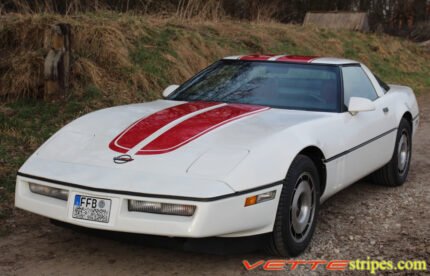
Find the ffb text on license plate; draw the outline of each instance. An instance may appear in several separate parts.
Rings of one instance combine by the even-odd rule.
[[[109,222],[110,213],[111,205],[111,200],[109,199],[95,197],[76,194],[78,195],[75,195],[73,209],[72,217],[78,219],[93,221],[107,223]]]

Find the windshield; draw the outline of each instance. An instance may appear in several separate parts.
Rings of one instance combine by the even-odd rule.
[[[340,105],[340,89],[339,70],[337,66],[313,64],[302,64],[294,63],[227,60],[221,60],[212,65],[179,87],[168,99],[186,101],[210,101],[259,105],[268,106],[278,108],[321,111],[338,112]]]

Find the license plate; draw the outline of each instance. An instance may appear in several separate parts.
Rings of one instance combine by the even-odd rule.
[[[109,222],[110,213],[111,205],[111,199],[99,198],[90,196],[80,195],[75,195],[73,208],[73,212],[72,217],[78,219],[93,221],[107,223]]]

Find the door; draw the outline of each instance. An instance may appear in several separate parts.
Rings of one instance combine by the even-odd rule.
[[[343,96],[345,107],[342,120],[344,134],[337,136],[343,138],[342,144],[345,150],[339,154],[345,155],[344,160],[344,171],[342,184],[346,186],[360,179],[386,164],[392,157],[397,130],[396,121],[393,110],[390,112],[391,107],[386,100],[383,95],[379,97],[373,85],[365,71],[358,65],[342,66],[343,88]],[[366,98],[374,102],[376,109],[371,111],[361,112],[354,115],[347,112],[350,97],[359,97]]]

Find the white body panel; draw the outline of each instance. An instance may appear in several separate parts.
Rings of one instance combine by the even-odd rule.
[[[375,110],[353,115],[347,112],[337,113],[276,109],[272,108],[227,123],[172,151],[163,154],[134,156],[133,162],[118,165],[111,160],[119,154],[107,146],[118,134],[139,119],[184,102],[163,100],[104,109],[84,116],[66,126],[54,135],[31,156],[21,168],[17,179],[16,200],[17,207],[55,219],[78,225],[100,229],[183,237],[240,236],[264,233],[272,231],[282,184],[291,163],[302,150],[308,147],[316,147],[323,153],[327,175],[321,197],[322,202],[335,193],[386,164],[392,158],[398,125],[402,117],[407,111],[413,118],[413,132],[418,127],[418,108],[414,94],[409,88],[392,85],[390,91],[385,94],[367,68],[363,67],[374,85],[379,97],[374,101]],[[112,199],[112,218],[108,224],[76,220],[71,217],[71,207],[75,192]],[[128,199],[150,200],[160,202],[197,205],[197,209],[193,217],[184,217],[133,212],[127,212]],[[32,193],[27,186],[31,182],[69,190],[68,202]],[[270,190],[277,190],[275,200],[244,208],[245,197]],[[335,64],[339,60],[326,58],[314,62]],[[149,143],[152,138],[147,138],[139,147]],[[168,127],[180,124],[179,120]]]

